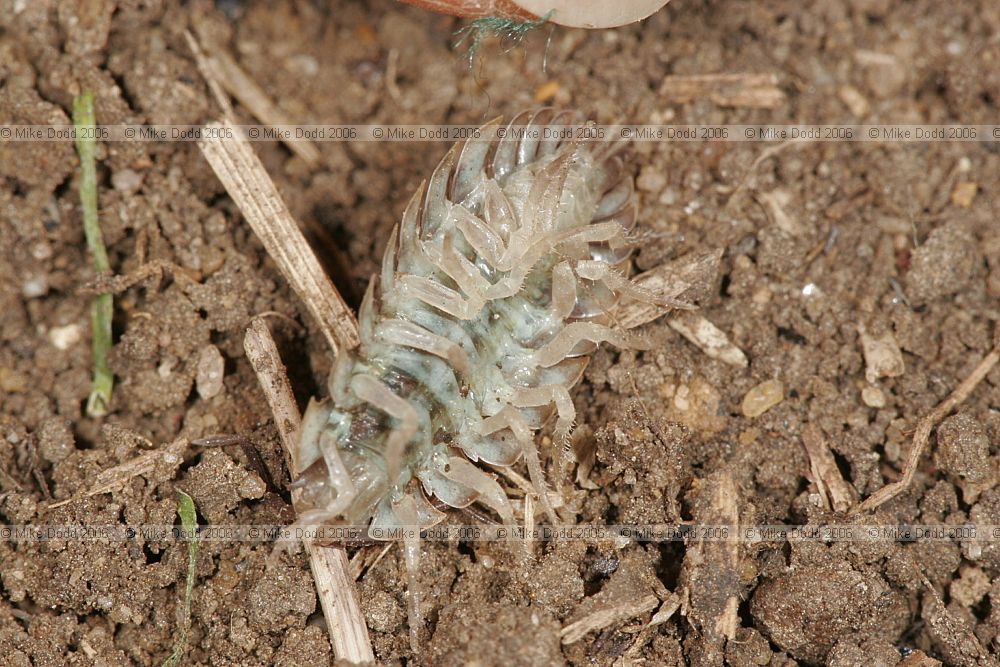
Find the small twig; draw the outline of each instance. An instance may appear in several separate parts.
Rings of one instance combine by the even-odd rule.
[[[721,651],[727,640],[732,640],[739,626],[738,610],[741,590],[739,573],[741,542],[734,540],[717,541],[695,538],[688,547],[682,566],[680,580],[684,592],[683,612],[705,640],[706,648],[716,652]],[[701,480],[699,490],[691,509],[692,517],[697,524],[728,526],[732,534],[738,534],[740,500],[738,487],[732,474],[727,470],[720,470]]]
[[[305,545],[309,558],[315,584],[327,624],[330,637],[337,658],[356,663],[375,662],[367,631],[354,588],[350,565],[346,552],[343,548],[318,546],[306,540]],[[289,469],[294,477],[298,472],[294,467],[294,451],[297,446],[301,420],[286,372],[272,337],[263,320],[254,318],[247,332],[244,343],[246,353],[273,414]],[[298,489],[292,491],[293,505],[297,505],[300,493]]]
[[[646,290],[666,299],[686,301],[698,301],[707,296],[716,280],[723,252],[721,249],[704,252],[692,253],[673,261],[658,266],[635,277],[634,282]],[[631,300],[619,304],[615,312],[617,324],[625,329],[632,329],[657,319],[672,309],[657,304]]]
[[[802,139],[799,138],[787,140],[775,145],[770,146],[761,152],[761,153],[753,162],[727,200],[724,209],[728,210],[737,200],[738,195],[742,193],[758,166],[768,159],[778,154],[787,148],[793,146],[800,147],[805,144],[812,143],[813,139]]]
[[[778,76],[770,73],[715,73],[717,74],[675,75],[664,77],[659,88],[659,95],[662,102],[674,104],[682,104],[697,100],[707,99],[721,107],[776,109],[786,102],[786,95],[778,85]]]
[[[95,116],[92,93],[88,90],[73,100],[73,118],[76,146],[80,159],[80,196],[86,241],[98,274],[110,273],[110,265],[103,239],[98,217],[96,166]],[[112,343],[113,296],[109,293],[97,295],[92,305],[91,315],[92,331],[92,349],[94,369],[92,388],[86,406],[87,414],[93,417],[106,415],[110,404],[114,380],[107,359]]]
[[[77,294],[82,295],[109,293],[113,295],[121,293],[138,283],[157,276],[161,281],[165,271],[170,272],[176,280],[197,284],[199,277],[195,272],[168,261],[157,259],[143,264],[133,271],[124,275],[114,275],[106,273],[83,285],[77,289]]]
[[[188,540],[188,564],[181,624],[178,638],[173,652],[169,658],[164,662],[162,667],[176,667],[180,665],[186,652],[191,622],[191,603],[196,571],[196,563],[198,550],[196,510],[192,497],[182,491],[178,491],[180,498],[177,511],[184,533],[184,539]]]
[[[849,509],[854,500],[850,486],[843,478],[827,443],[816,425],[810,423],[803,428],[802,435],[803,444],[810,462],[812,475],[821,495],[830,508],[838,512],[843,512]]]
[[[964,401],[1000,360],[1000,344],[986,356],[946,399],[920,420],[914,433],[909,453],[903,469],[902,477],[897,481],[882,487],[857,506],[856,513],[874,510],[906,490],[915,475],[921,456],[929,440],[931,432],[936,425],[956,407]]]
[[[260,161],[249,144],[229,121],[209,123],[208,137],[199,142],[199,148],[280,270],[317,321],[335,353],[342,348],[352,349],[360,344],[355,317],[330,281]]]
[[[162,448],[149,450],[132,459],[114,467],[103,471],[96,475],[93,486],[89,489],[75,494],[69,498],[47,505],[46,510],[55,509],[80,499],[104,493],[111,492],[123,486],[125,482],[138,476],[145,476],[155,471],[158,465],[167,466],[179,466],[182,462],[182,457],[189,444],[186,439],[181,438]]]
[[[646,613],[656,608],[660,601],[657,595],[649,594],[637,599],[622,600],[614,605],[602,608],[562,628],[561,633],[561,643],[567,645],[579,641],[589,633]]]
[[[189,31],[185,31],[185,36],[192,51],[195,55],[198,66],[212,90],[213,95],[229,116],[231,112],[230,106],[221,91],[222,88],[242,104],[256,118],[261,122],[272,127],[293,124],[291,120],[277,107],[267,94],[238,64],[223,48],[210,44],[202,37],[210,54],[206,55]],[[288,136],[281,140],[293,152],[310,166],[315,166],[320,162],[321,154],[313,142],[302,137]]]

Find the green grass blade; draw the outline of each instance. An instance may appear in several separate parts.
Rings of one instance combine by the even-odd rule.
[[[198,550],[196,510],[193,500],[188,494],[178,490],[179,497],[178,512],[185,537],[188,541],[188,565],[183,607],[183,615],[179,635],[173,652],[169,658],[163,663],[162,667],[178,667],[181,663],[186,652],[190,627],[190,616],[192,595],[194,586],[197,555]]]
[[[95,117],[92,92],[87,91],[73,100],[73,121],[75,133],[75,145],[81,161],[80,196],[86,241],[98,274],[110,273],[110,266],[99,223],[98,214],[96,163]],[[106,360],[112,344],[113,299],[111,294],[101,294],[96,297],[91,309],[92,347],[94,370],[93,383],[86,410],[89,416],[101,416],[107,414],[113,387],[113,375]]]

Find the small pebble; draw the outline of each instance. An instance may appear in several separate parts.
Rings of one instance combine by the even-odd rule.
[[[201,350],[198,362],[196,377],[196,388],[199,395],[202,399],[209,399],[219,394],[223,387],[224,371],[224,359],[218,348],[213,345],[207,345]]]
[[[870,384],[874,384],[881,377],[895,377],[901,375],[906,371],[901,351],[893,334],[888,331],[877,337],[871,335],[863,325],[859,325],[858,331],[866,366],[865,378]]]
[[[756,418],[780,403],[784,397],[784,388],[782,382],[775,380],[768,380],[759,384],[747,392],[742,401],[742,413],[749,418]]]
[[[955,184],[951,197],[951,202],[957,206],[964,208],[969,208],[972,204],[975,197],[978,191],[978,184],[974,182],[961,181]]]
[[[48,337],[51,343],[59,350],[67,350],[81,339],[81,334],[79,324],[71,324],[60,327],[54,327],[48,331]]]
[[[258,499],[263,496],[267,489],[266,485],[262,479],[256,474],[248,474],[246,478],[241,482],[238,488],[238,492],[241,497],[245,499]]]
[[[763,305],[770,302],[773,294],[768,286],[764,285],[753,292],[751,299],[754,304]]]
[[[45,275],[36,276],[30,277],[22,283],[22,296],[26,299],[38,298],[45,295],[48,291],[48,283]]]
[[[560,85],[558,81],[552,80],[543,84],[537,88],[534,96],[534,100],[539,103],[547,102],[552,100],[560,90]]]
[[[855,117],[863,117],[867,115],[870,109],[868,101],[857,88],[849,85],[845,85],[838,90],[838,95],[842,101]]]
[[[114,172],[111,178],[112,184],[115,189],[129,195],[135,194],[142,186],[143,176],[134,170],[130,169],[125,169]]]
[[[0,391],[7,393],[24,393],[27,389],[28,383],[27,378],[16,370],[5,367],[0,367]]]
[[[913,303],[920,304],[959,292],[970,283],[982,261],[983,250],[969,230],[961,223],[949,222],[933,230],[924,243],[918,246],[913,252],[908,273],[905,278],[905,292]]]
[[[868,406],[874,408],[885,408],[886,402],[884,394],[880,388],[876,386],[869,385],[862,390],[861,395],[863,402]]]
[[[647,164],[642,168],[636,181],[636,186],[640,191],[651,192],[660,192],[667,186],[667,178],[660,169]]]

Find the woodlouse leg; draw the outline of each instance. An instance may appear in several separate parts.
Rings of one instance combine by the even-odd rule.
[[[451,477],[442,469],[427,468],[418,472],[418,477],[427,493],[437,498],[449,506],[460,509],[468,506],[477,500],[477,492],[475,488]]]
[[[565,321],[571,316],[577,301],[576,279],[569,262],[561,262],[554,267],[552,274],[551,309],[554,317],[561,321]]]
[[[398,502],[393,504],[393,512],[397,518],[399,524],[408,528],[404,533],[403,551],[407,575],[407,588],[408,598],[407,603],[410,647],[413,654],[420,655],[420,632],[423,624],[419,585],[420,539],[418,515],[414,499],[408,495],[404,495]]]
[[[582,278],[600,282],[609,289],[622,294],[634,300],[649,304],[679,308],[690,309],[691,305],[662,296],[640,286],[626,278],[611,265],[601,260],[584,260],[576,262],[575,272]]]
[[[497,512],[504,524],[513,524],[513,511],[506,494],[497,482],[489,475],[464,459],[457,457],[450,457],[447,468],[442,472],[445,476],[454,481],[474,490],[478,493],[478,501]]]
[[[544,234],[540,238],[512,239],[507,252],[501,260],[499,266],[500,270],[511,271],[512,275],[496,284],[519,285],[539,260],[543,256],[560,247],[565,250],[567,246],[575,246],[585,247],[591,243],[607,242],[623,237],[624,229],[617,222],[601,222],[577,228]],[[487,293],[489,298],[503,298],[516,294],[517,290],[512,291],[508,290],[502,294]],[[490,288],[495,292],[501,288]],[[584,256],[590,256],[588,251]]]
[[[469,373],[469,359],[465,350],[456,343],[412,322],[396,319],[382,321],[375,329],[375,336],[391,344],[409,347],[420,350],[444,359],[461,374]]]
[[[534,353],[534,359],[542,367],[552,366],[566,358],[581,341],[588,341],[596,343],[609,342],[620,348],[630,348],[630,340],[626,334],[607,326],[591,322],[572,322],[559,331],[549,342]]]
[[[342,461],[336,440],[329,432],[323,432],[319,439],[319,446],[326,464],[328,475],[328,480],[333,486],[336,492],[336,497],[333,503],[327,506],[326,510],[332,514],[339,515],[345,512],[357,496],[357,490],[346,467]]]
[[[491,267],[496,268],[507,249],[505,244],[497,232],[463,207],[457,205],[452,211],[455,225],[475,251],[477,255],[485,260]]]
[[[581,228],[544,234],[539,238],[515,236],[511,240],[506,252],[499,260],[495,268],[510,272],[507,276],[488,287],[485,294],[487,300],[503,299],[513,296],[519,292],[524,281],[539,260],[545,255],[560,246],[575,245],[586,248],[589,243],[606,242],[620,237],[624,232],[620,225],[614,222],[592,224]],[[589,256],[589,252],[585,252],[584,256]]]
[[[460,293],[426,277],[408,274],[399,277],[397,283],[400,292],[405,296],[410,296],[419,300],[458,319],[469,320],[479,315],[481,306],[464,299]]]
[[[570,437],[576,418],[576,411],[566,386],[555,384],[532,388],[521,389],[513,396],[512,404],[516,407],[534,407],[554,404],[557,412],[557,419],[554,433],[556,442],[554,465],[558,480],[555,490],[557,494],[561,494],[561,482],[564,462],[571,451],[570,446]]]
[[[509,243],[512,234],[519,226],[519,220],[510,201],[495,180],[490,180],[485,183],[485,190],[483,210],[484,218],[487,224],[503,242],[505,246]]]
[[[499,413],[483,420],[480,425],[481,435],[488,435],[504,428],[510,429],[521,445],[532,483],[546,514],[553,525],[558,524],[559,520],[549,499],[545,483],[544,474],[540,463],[538,450],[533,435],[526,422],[516,408],[508,404]]]
[[[439,262],[432,257],[432,261],[444,271],[458,286],[467,297],[476,304],[473,308],[481,309],[484,302],[484,293],[490,284],[475,265],[455,250],[453,234],[449,234],[443,239]]]
[[[511,404],[518,408],[537,407],[551,404],[555,405],[557,412],[557,421],[555,429],[555,433],[561,444],[567,442],[576,417],[576,411],[569,393],[566,387],[561,385],[546,385],[538,387],[520,389],[515,393]]]
[[[357,375],[352,378],[351,388],[358,397],[398,420],[398,424],[391,429],[386,445],[386,461],[388,472],[388,482],[390,486],[395,483],[402,465],[403,453],[406,445],[417,433],[419,426],[419,416],[415,409],[409,402],[393,393],[386,385],[370,375]]]
[[[325,509],[313,509],[298,515],[295,521],[288,526],[288,534],[294,534],[297,529],[314,529],[336,519],[337,515],[332,513]],[[298,542],[295,538],[282,538],[276,540],[273,549],[266,559],[266,567],[270,568],[274,566],[280,556],[284,553],[292,553]]]

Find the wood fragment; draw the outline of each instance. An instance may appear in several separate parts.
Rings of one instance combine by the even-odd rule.
[[[334,352],[357,347],[360,343],[355,317],[330,281],[260,161],[249,144],[229,121],[208,123],[208,137],[198,142],[199,148],[284,276],[319,324]]]
[[[651,619],[648,625],[650,627],[658,625],[667,622],[676,612],[680,608],[681,602],[680,596],[672,592],[669,597],[662,603],[660,607]]]
[[[272,127],[295,124],[278,107],[267,94],[239,65],[221,45],[213,44],[202,35],[203,50],[187,30],[186,35],[189,45],[195,54],[198,66],[206,80],[215,83],[244,106],[252,116],[262,123]],[[302,137],[290,136],[283,133],[282,142],[294,153],[311,167],[318,165],[322,157],[314,142]],[[231,108],[227,101],[223,102],[221,92],[217,88],[212,91],[214,96],[229,114]]]
[[[659,605],[659,599],[656,595],[648,594],[638,599],[623,600],[613,605],[602,608],[564,627],[560,633],[562,644],[567,645],[579,641],[589,633],[598,630],[651,611]]]
[[[329,635],[337,658],[355,663],[375,662],[367,630],[358,602],[347,554],[343,548],[320,546],[306,540],[305,544],[316,588],[327,623]],[[289,469],[294,477],[298,472],[294,467],[294,451],[297,446],[301,421],[285,368],[265,322],[255,317],[248,330],[244,342],[245,351],[273,414]],[[294,489],[292,495],[293,506],[299,504],[300,489]]]
[[[803,444],[810,462],[812,478],[825,502],[827,507],[839,512],[846,512],[854,502],[853,488],[843,479],[832,453],[819,428],[815,424],[809,423],[803,429],[802,436]]]
[[[756,198],[766,211],[771,223],[788,234],[795,237],[804,236],[806,229],[802,223],[788,214],[786,208],[792,203],[792,194],[787,190],[779,188],[766,193],[758,191]]]
[[[739,195],[743,193],[757,168],[766,160],[777,155],[789,147],[799,147],[813,142],[813,139],[803,138],[794,138],[768,147],[762,151],[750,166],[730,195],[723,209],[728,211],[739,199]]]
[[[680,584],[684,590],[682,612],[705,639],[705,648],[719,655],[719,665],[726,641],[733,639],[739,626],[738,610],[741,589],[739,571],[741,543],[738,539],[716,540],[694,538],[688,546],[681,571]],[[730,471],[721,470],[701,480],[692,507],[692,516],[696,526],[727,526],[734,539],[739,529],[739,491]]]
[[[351,571],[351,576],[356,581],[360,580],[364,572],[371,570],[388,552],[395,544],[395,542],[387,542],[384,546],[378,545],[371,545],[363,547],[357,551],[350,561]]]
[[[857,506],[856,512],[863,512],[873,510],[905,491],[912,481],[921,457],[934,427],[956,407],[964,401],[1000,360],[1000,344],[990,351],[949,396],[918,422],[901,478],[897,481],[882,487]]]
[[[669,319],[668,325],[710,357],[737,367],[745,368],[749,364],[744,352],[730,341],[725,333],[704,317],[698,314],[686,312]]]
[[[189,445],[187,438],[181,438],[174,441],[165,447],[150,450],[126,462],[103,471],[96,476],[94,484],[86,491],[75,494],[71,497],[48,505],[46,509],[51,510],[81,499],[104,493],[108,493],[120,488],[129,480],[139,476],[144,476],[153,472],[158,465],[180,466],[183,455]]]
[[[675,593],[669,593],[649,622],[637,630],[636,636],[631,645],[624,653],[622,665],[641,663],[640,655],[650,639],[657,631],[657,627],[671,619],[681,606],[681,597]]]
[[[663,298],[681,301],[693,301],[706,296],[714,283],[718,273],[723,250],[717,249],[712,251],[697,253],[691,253],[674,261],[666,263],[636,276],[634,280],[637,285]],[[616,323],[624,329],[631,329],[655,320],[665,314],[669,309],[653,304],[635,301],[629,301],[619,305],[615,314]]]
[[[887,330],[877,337],[871,334],[863,323],[859,323],[857,328],[866,366],[866,380],[871,384],[875,384],[881,377],[896,377],[905,373],[905,365],[901,350],[892,332]]]
[[[786,102],[786,95],[778,85],[778,77],[774,74],[744,73],[723,73],[719,74],[685,75],[672,75],[664,78],[659,89],[659,95],[664,103],[683,104],[702,99],[710,100],[716,105],[725,107],[773,109],[781,107]]]

